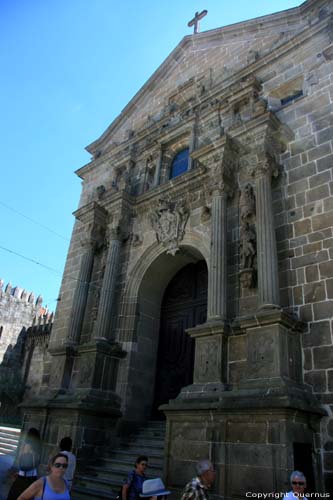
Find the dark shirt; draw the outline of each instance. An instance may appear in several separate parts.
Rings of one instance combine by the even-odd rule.
[[[129,486],[127,498],[127,500],[139,500],[140,498],[140,493],[142,493],[142,488],[143,482],[148,478],[144,475],[138,475],[134,469],[132,472],[130,472],[125,483]]]

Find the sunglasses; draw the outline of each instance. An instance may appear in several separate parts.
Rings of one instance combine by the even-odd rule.
[[[292,481],[292,485],[303,486],[306,484],[303,482]]]
[[[60,469],[59,468],[67,469],[68,465],[67,463],[59,463],[57,462],[53,464],[53,467]]]

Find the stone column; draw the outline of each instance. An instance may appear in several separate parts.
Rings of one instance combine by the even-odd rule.
[[[256,171],[256,195],[257,233],[257,256],[258,278],[258,308],[279,308],[280,301],[279,296],[278,269],[276,240],[272,205],[271,180],[273,172],[277,167],[272,160],[266,158],[258,167]]]
[[[163,157],[163,150],[161,146],[159,153],[159,155],[156,167],[154,179],[154,187],[156,187],[159,185],[160,181],[160,177],[162,165]]]
[[[222,185],[222,189],[213,191],[211,213],[211,248],[210,263],[208,283],[208,321],[222,320],[226,319],[227,290],[227,194]]]
[[[109,229],[109,244],[104,275],[97,316],[95,327],[95,337],[112,340],[111,323],[112,313],[112,309],[114,298],[116,281],[119,264],[120,251],[122,239],[123,237],[119,227]]]
[[[194,161],[191,157],[191,153],[195,150],[196,146],[197,130],[197,117],[196,117],[194,122],[191,134],[189,146],[189,153],[188,166],[188,170],[191,170],[194,166]]]
[[[87,239],[82,240],[83,252],[80,265],[80,270],[77,282],[77,286],[75,291],[73,303],[71,311],[71,316],[68,337],[69,342],[75,344],[79,342],[86,305],[94,259],[95,247],[95,241],[90,237],[85,238]]]

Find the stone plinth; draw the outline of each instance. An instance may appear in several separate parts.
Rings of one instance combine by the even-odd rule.
[[[295,467],[294,445],[296,441],[312,448],[314,436],[319,432],[319,420],[323,413],[306,404],[300,409],[288,407],[289,402],[274,408],[274,397],[260,408],[257,404],[259,399],[250,394],[229,398],[227,392],[220,402],[209,405],[197,404],[185,410],[185,406],[165,409],[167,419],[165,479],[169,489],[181,489],[193,474],[196,461],[207,456],[213,461],[217,474],[212,494],[227,499],[244,499],[247,491],[266,493],[290,490],[287,478]],[[316,491],[323,491],[320,479],[316,477]],[[316,455],[316,470],[320,465],[320,456]]]
[[[240,321],[241,327],[247,332],[247,347],[246,351],[247,363],[245,372],[240,384],[243,387],[269,387],[281,385],[287,382],[294,383],[301,383],[302,377],[301,375],[302,367],[300,339],[300,332],[303,325],[280,311],[263,311],[254,317],[244,319]]]
[[[223,322],[209,322],[193,328],[187,329],[187,333],[195,340],[195,358],[193,378],[193,384],[182,389],[180,394],[175,401],[186,399],[203,399],[216,400],[220,392],[224,390],[226,380],[227,356],[227,342],[225,332],[225,327]]]

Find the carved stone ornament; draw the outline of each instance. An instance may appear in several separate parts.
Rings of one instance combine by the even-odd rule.
[[[189,211],[184,202],[180,201],[175,203],[165,199],[160,199],[158,208],[152,212],[150,218],[151,224],[156,233],[157,241],[163,245],[167,250],[168,253],[174,256],[179,249],[179,244],[182,240],[185,232],[185,228],[189,215]]]
[[[240,202],[240,280],[242,288],[252,288],[256,285],[257,262],[257,251],[255,223],[255,214],[255,198],[253,188],[251,184],[247,184],[241,191]]]

